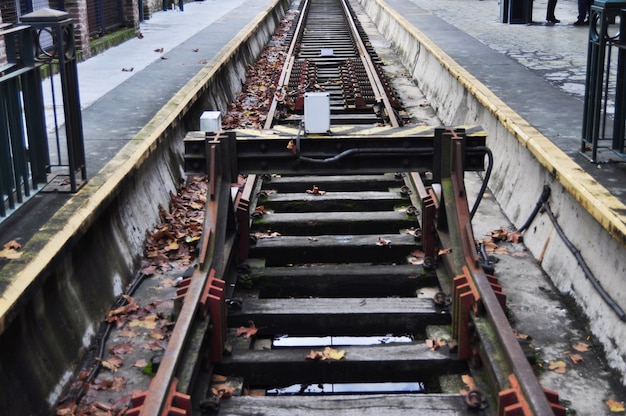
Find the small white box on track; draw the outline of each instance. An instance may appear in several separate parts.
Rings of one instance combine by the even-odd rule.
[[[201,114],[200,120],[200,131],[207,132],[218,132],[222,130],[221,119],[221,111],[206,111]]]
[[[312,133],[315,134],[325,134],[330,132],[330,94],[327,92],[307,92],[304,96],[304,129],[306,134]]]

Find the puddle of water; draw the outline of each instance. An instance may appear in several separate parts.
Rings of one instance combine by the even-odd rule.
[[[399,336],[389,335],[369,336],[336,336],[314,337],[291,337],[287,335],[276,336],[273,340],[272,346],[275,348],[288,347],[309,347],[332,346],[360,346],[375,345],[393,343],[409,343],[413,341],[412,337],[407,335]]]
[[[286,387],[269,389],[265,392],[268,396],[281,395],[305,395],[328,394],[353,394],[376,393],[422,393],[426,390],[423,382],[372,382],[370,383],[346,383],[324,384],[308,385],[310,384],[296,384]]]

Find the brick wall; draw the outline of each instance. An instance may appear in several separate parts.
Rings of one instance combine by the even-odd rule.
[[[138,1],[142,0],[123,0],[122,3],[123,13],[124,25],[129,28],[139,29],[139,12]]]
[[[144,14],[144,19],[150,19],[153,13],[157,11],[161,11],[163,8],[163,0],[143,0]]]
[[[82,58],[86,59],[92,56],[89,44],[89,32],[87,12],[87,0],[65,0],[65,11],[70,14],[70,15],[73,20],[75,41],[77,50],[82,54]]]

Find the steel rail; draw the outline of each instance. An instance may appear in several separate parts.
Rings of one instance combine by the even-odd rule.
[[[360,36],[357,27],[352,18],[352,14],[347,4],[347,0],[340,0],[350,29],[353,35],[353,39],[358,50],[361,59],[364,65],[365,70],[371,85],[376,95],[383,103],[392,127],[399,127],[399,125],[395,110],[392,106],[383,86],[381,81],[377,75],[374,66],[374,64]]]
[[[360,59],[369,83],[376,100],[382,104],[392,127],[400,127],[396,111],[393,107],[371,57],[365,45],[353,18],[351,9],[345,0],[337,0],[347,27],[354,50],[354,59]],[[302,43],[302,37],[304,36],[312,0],[305,0],[297,23],[295,31],[286,55],[281,74],[277,83],[276,91],[272,99],[264,125],[264,129],[269,130],[277,119],[277,112],[279,108],[279,104],[289,92],[289,85],[296,60],[295,52]]]
[[[202,303],[211,288],[210,282],[216,269],[222,271],[226,262],[231,256],[226,239],[227,230],[226,224],[234,218],[234,210],[229,210],[232,206],[229,202],[231,196],[232,170],[230,165],[231,155],[228,141],[219,141],[225,137],[220,136],[215,138],[207,137],[209,165],[209,183],[201,247],[199,258],[200,267],[194,273],[186,290],[183,303],[157,372],[150,384],[147,391],[140,395],[139,404],[128,414],[146,416],[161,416],[177,406],[172,405],[172,395],[176,394],[176,376],[193,323],[198,319],[208,319]]]
[[[442,194],[446,211],[449,241],[453,252],[444,256],[449,257],[448,267],[452,275],[459,274],[464,266],[468,269],[473,285],[478,291],[479,299],[475,300],[471,317],[477,324],[482,315],[486,316],[496,335],[497,348],[503,353],[504,362],[499,362],[491,356],[490,365],[503,367],[492,369],[492,374],[496,375],[498,387],[501,391],[513,387],[509,373],[516,375],[523,398],[519,398],[519,402],[523,403],[524,409],[520,414],[541,416],[564,413],[565,409],[549,401],[512,330],[504,311],[486,275],[480,266],[475,245],[463,179],[462,158],[462,144],[460,140],[455,140],[452,134],[444,135],[444,147],[450,150],[442,153],[452,155],[444,164],[442,183]],[[481,342],[488,342],[483,338]]]
[[[275,116],[276,111],[279,101],[280,101],[276,95],[276,93],[280,93],[285,94],[295,59],[294,52],[298,40],[304,28],[304,23],[308,13],[310,0],[304,0],[294,34],[293,38],[288,49],[279,80],[278,85],[270,106],[264,126],[265,131],[271,129]]]

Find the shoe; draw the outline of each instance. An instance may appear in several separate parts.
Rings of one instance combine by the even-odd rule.
[[[555,18],[550,18],[552,19],[548,19],[546,20],[550,23],[560,23],[561,21]]]
[[[585,25],[585,21],[579,20],[578,20],[572,24],[575,26],[581,26]],[[588,25],[588,22],[587,23]]]
[[[585,20],[583,23],[583,25],[584,25],[588,26],[589,24],[589,20]]]

